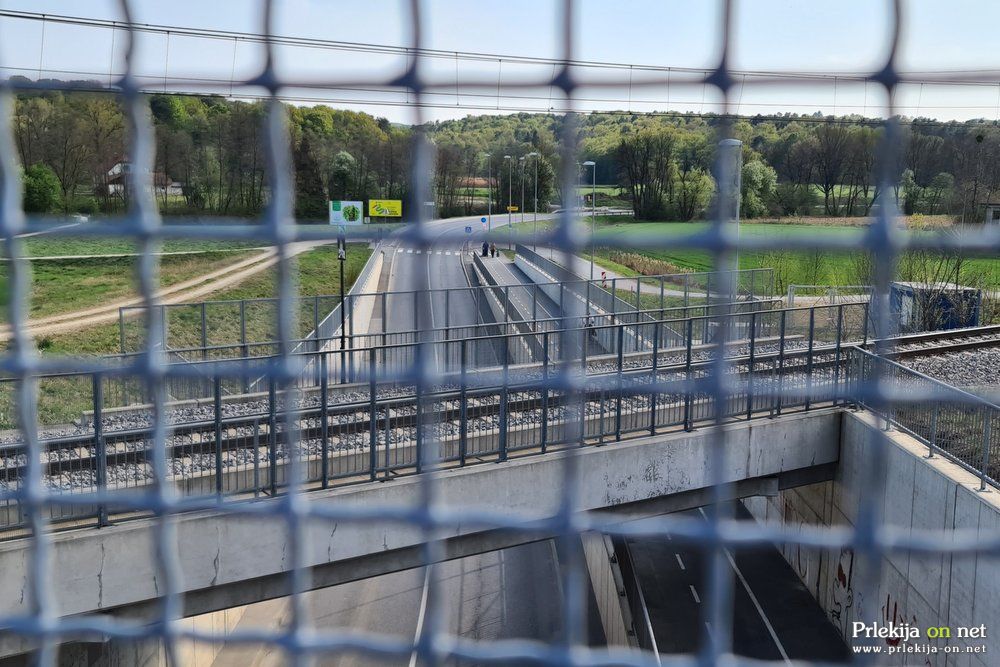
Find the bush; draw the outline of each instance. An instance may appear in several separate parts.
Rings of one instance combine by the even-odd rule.
[[[95,215],[98,211],[98,205],[95,199],[91,197],[84,197],[82,198],[78,198],[74,201],[72,209],[74,212],[86,215]]]
[[[43,164],[36,164],[28,168],[23,175],[24,199],[23,204],[25,212],[32,213],[47,213],[56,209],[60,203],[60,185],[57,177],[51,168]]]
[[[652,258],[638,253],[634,253],[615,251],[610,254],[609,259],[616,263],[629,268],[642,275],[650,276],[683,273],[689,272],[689,270],[677,266],[669,262]]]

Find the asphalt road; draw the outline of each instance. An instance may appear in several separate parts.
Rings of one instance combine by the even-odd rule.
[[[775,547],[764,550],[728,552],[734,584],[733,619],[733,649],[736,654],[763,660],[847,661],[849,657],[846,645],[823,611]],[[659,652],[665,654],[697,652],[702,637],[713,630],[709,622],[702,618],[707,563],[702,552],[688,544],[675,541],[667,535],[661,538],[629,540],[628,545],[647,607]],[[738,518],[751,519],[742,505],[738,505]],[[692,510],[688,515],[703,517],[701,510]]]

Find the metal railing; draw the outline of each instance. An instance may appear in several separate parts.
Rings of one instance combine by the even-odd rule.
[[[987,484],[1000,488],[1000,407],[982,398],[920,373],[901,364],[860,349],[850,349],[847,370],[851,389],[864,386],[877,376],[882,378],[883,386],[901,393],[912,391],[918,394],[936,396],[931,400],[879,409],[862,399],[861,403],[885,419],[887,423],[917,438],[928,446],[928,456],[943,455],[979,477],[983,491]]]

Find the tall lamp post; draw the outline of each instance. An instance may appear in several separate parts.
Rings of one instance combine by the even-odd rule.
[[[340,309],[341,317],[340,338],[341,360],[341,383],[346,383],[346,360],[345,356],[346,340],[346,314],[345,312],[347,304],[344,289],[344,267],[346,260],[346,239],[343,232],[343,228],[341,228],[341,234],[338,240],[339,279],[341,300]]]
[[[533,228],[533,237],[537,237],[537,226],[538,184],[538,164],[539,152],[531,152],[526,157],[534,158],[534,198],[533,213],[534,217]],[[537,241],[533,238],[533,248],[537,253]]]
[[[488,193],[488,213],[487,217],[488,223],[488,231],[491,231],[492,201],[492,186],[491,153],[486,153],[485,156],[487,160],[488,170],[488,177],[487,181]]]
[[[526,161],[526,156],[519,157],[521,193],[520,214],[521,212],[521,222],[523,225],[524,219],[524,181]]]
[[[596,221],[596,163],[590,160],[583,162],[583,166],[592,168],[592,213],[591,236],[590,261],[590,280],[594,280],[594,236]]]
[[[513,168],[513,157],[510,155],[505,155],[503,160],[509,160],[509,169],[507,210],[508,214],[508,249],[510,249],[510,231],[512,224],[512,190]]]

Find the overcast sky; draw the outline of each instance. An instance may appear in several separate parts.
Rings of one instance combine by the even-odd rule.
[[[577,73],[588,80],[619,81],[620,87],[583,87],[577,107],[582,110],[722,111],[716,90],[684,85],[685,73],[628,68],[630,64],[668,68],[706,68],[718,62],[721,4],[707,0],[580,0],[577,4],[575,58],[625,66],[581,69]],[[890,3],[876,0],[737,0],[731,68],[743,71],[803,71],[840,74],[870,71],[884,61],[891,24]],[[450,51],[552,58],[562,57],[560,2],[552,0],[424,0],[425,47]],[[1000,70],[995,26],[1000,25],[1000,2],[977,0],[904,0],[905,20],[899,67],[913,71]],[[446,118],[516,109],[545,110],[563,108],[559,92],[547,86],[513,88],[515,80],[541,81],[552,75],[553,65],[504,63],[501,58],[470,60],[460,56],[421,59],[420,64],[439,86],[436,95],[428,95],[424,118]],[[121,31],[0,17],[0,65],[4,74],[98,79],[122,71]],[[280,0],[275,32],[280,35],[376,45],[408,46],[410,38],[409,3],[398,0]],[[260,46],[243,42],[142,33],[137,71],[153,85],[184,87],[179,79],[198,77],[223,81],[251,77],[262,65]],[[805,85],[736,86],[731,97],[732,110],[746,114],[783,112],[884,114],[886,99],[879,86],[832,78]],[[285,46],[277,51],[280,74],[290,80],[386,81],[406,66],[406,55]],[[260,3],[249,0],[135,0],[132,4],[137,22],[226,31],[261,32]],[[927,83],[900,89],[896,108],[905,115],[952,119],[1000,117],[1000,84],[956,86]],[[286,94],[307,104],[325,98],[404,123],[417,119],[407,93],[356,85],[345,91],[290,89]],[[0,9],[120,20],[116,2],[109,0],[0,0]],[[229,93],[227,82],[209,87],[216,92]]]

